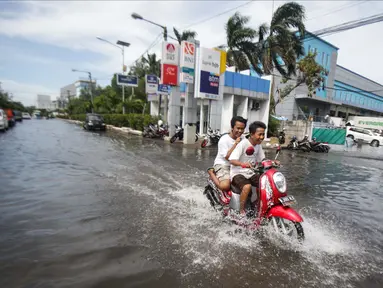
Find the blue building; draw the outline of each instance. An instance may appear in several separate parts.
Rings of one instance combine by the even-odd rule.
[[[324,67],[328,72],[325,76],[324,87],[317,88],[313,97],[309,97],[307,88],[304,85],[297,88],[276,107],[276,114],[279,116],[286,116],[289,120],[300,119],[307,119],[312,117],[314,121],[322,121],[324,116],[328,115],[347,119],[350,116],[383,116],[383,85],[373,81],[359,74],[337,64],[337,58],[339,49],[330,43],[308,32],[304,41],[304,48],[306,52],[317,52],[316,62]],[[273,89],[275,98],[278,98],[278,90],[282,88],[287,84],[281,84],[281,77],[275,75]]]

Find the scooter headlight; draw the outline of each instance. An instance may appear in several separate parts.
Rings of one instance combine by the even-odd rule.
[[[286,181],[284,175],[280,172],[275,172],[273,176],[273,180],[275,184],[275,185],[280,193],[285,193],[286,191]]]

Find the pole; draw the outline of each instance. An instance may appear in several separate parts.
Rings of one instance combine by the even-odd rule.
[[[199,128],[200,126],[199,131],[200,131],[199,134],[202,135],[204,134],[204,114],[203,116],[204,105],[203,107],[204,98],[201,97],[200,100],[200,123]]]
[[[164,106],[164,121],[167,125],[168,121],[168,95],[165,95],[164,104],[165,108]],[[167,41],[167,29],[166,27],[162,28],[164,29],[164,41]]]
[[[121,113],[125,114],[125,93],[124,84],[122,87],[122,94],[123,108],[123,112]],[[124,76],[124,46],[122,46],[122,72]]]
[[[89,91],[90,89],[91,101],[92,106],[91,109],[92,114],[93,112],[93,100],[92,85],[92,79],[91,72],[88,72],[90,81],[90,87]]]

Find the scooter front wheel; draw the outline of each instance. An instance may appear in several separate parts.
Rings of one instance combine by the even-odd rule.
[[[173,136],[170,140],[170,143],[173,143],[177,140],[177,136]]]
[[[269,224],[273,227],[275,232],[294,238],[298,240],[299,241],[303,241],[305,237],[304,235],[304,231],[302,226],[301,223],[288,220],[283,218],[277,217],[271,217],[269,221]]]
[[[208,142],[208,140],[206,139],[204,139],[201,144],[201,148],[205,148],[207,146]]]

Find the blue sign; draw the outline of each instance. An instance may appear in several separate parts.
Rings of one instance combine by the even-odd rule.
[[[158,77],[155,75],[146,75],[147,79],[146,77],[147,83],[152,84],[157,84],[158,82]]]
[[[158,86],[158,94],[168,95],[170,92],[170,88],[172,88],[168,85],[160,84]]]
[[[218,75],[205,71],[201,70],[200,79],[200,96],[205,98],[214,99],[218,99],[219,97],[219,86],[220,78]]]
[[[125,86],[138,87],[138,77],[133,75],[129,75],[117,74],[117,83],[118,85]]]

